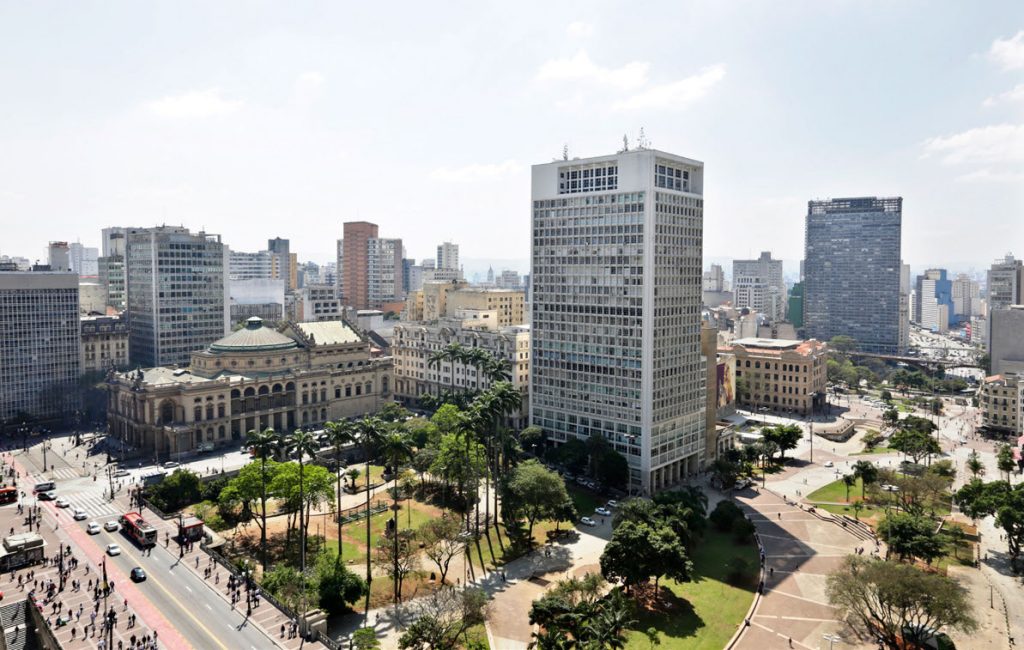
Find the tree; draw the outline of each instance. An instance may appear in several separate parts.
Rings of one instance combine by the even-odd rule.
[[[846,496],[845,500],[849,503],[849,492],[852,487],[856,485],[856,476],[852,474],[845,474],[842,476],[842,480],[846,489]]]
[[[629,479],[629,467],[627,459],[620,452],[610,448],[598,457],[595,462],[595,478],[604,485],[619,489],[625,489]]]
[[[543,448],[546,440],[546,435],[542,428],[538,426],[529,426],[522,430],[519,435],[519,439],[521,446],[524,451],[529,451],[532,455],[536,455],[536,447]]]
[[[370,476],[370,465],[374,450],[384,434],[384,423],[379,419],[369,416],[365,416],[360,420],[356,422],[356,436],[359,443],[363,448],[365,459],[365,469],[367,481],[365,508],[367,560],[366,572],[367,578],[367,592],[365,608],[365,619],[368,620],[369,606],[369,596],[373,578],[371,568],[371,517],[370,508],[371,490],[369,486]]]
[[[1013,448],[1008,444],[1003,444],[999,446],[996,454],[997,468],[999,471],[1005,473],[1007,482],[1009,482],[1011,473],[1015,467],[1015,463],[1013,455]]]
[[[893,400],[893,394],[887,389],[881,390],[880,396],[881,400],[887,404],[891,403]]]
[[[882,417],[883,424],[884,424],[890,427],[896,427],[900,419],[898,409],[894,408],[889,408],[883,412]]]
[[[415,533],[410,530],[395,531],[391,534],[395,540],[381,539],[374,549],[373,558],[373,563],[395,581],[396,601],[400,600],[402,586],[406,577],[418,568],[419,564],[418,547],[415,543]]]
[[[343,519],[340,506],[342,493],[342,471],[341,454],[342,448],[355,442],[355,428],[354,424],[346,420],[326,422],[325,430],[329,443],[334,446],[336,463],[334,471],[337,480],[336,501],[338,508],[336,515],[338,546],[338,561],[342,562],[342,531]]]
[[[513,519],[525,518],[528,524],[527,537],[528,543],[532,548],[533,540],[532,530],[536,521],[553,517],[562,505],[570,499],[563,479],[557,474],[548,469],[535,460],[527,460],[516,467],[511,474],[505,488],[506,492],[504,500],[505,516]]]
[[[313,458],[319,449],[319,443],[312,432],[299,429],[284,440],[282,445],[289,455],[293,454],[297,456],[299,467],[299,503],[304,505],[304,463],[307,456]],[[306,567],[306,538],[308,526],[308,519],[304,515],[303,509],[300,504],[299,522],[300,538],[300,572],[304,574]]]
[[[853,474],[862,481],[862,492],[861,496],[863,501],[865,495],[865,489],[867,485],[877,482],[879,475],[878,469],[872,462],[865,460],[858,460],[853,467]]]
[[[365,594],[367,587],[365,580],[348,569],[341,561],[339,555],[331,552],[325,552],[318,555],[316,569],[319,606],[330,614],[340,614],[346,611]]]
[[[968,594],[955,580],[938,574],[922,571],[908,564],[895,564],[856,555],[847,557],[842,567],[828,576],[827,593],[831,604],[840,609],[843,615],[857,619],[868,629],[880,635],[889,648],[903,648],[907,631],[937,630],[946,627],[968,632],[977,628]]]
[[[984,475],[986,470],[985,466],[981,459],[980,455],[976,450],[972,450],[968,457],[965,466],[974,478],[977,478]]]
[[[266,465],[268,457],[274,453],[277,443],[277,435],[271,427],[260,431],[252,430],[248,433],[247,441],[255,457],[259,458],[261,467],[260,475],[261,481],[260,512],[261,552],[261,561],[263,572],[267,570],[266,506],[267,498],[266,488],[268,480],[266,473]]]
[[[919,464],[921,460],[930,455],[941,453],[941,448],[938,442],[929,433],[919,429],[899,429],[890,437],[889,447],[902,452],[911,458],[915,464]]]
[[[440,584],[444,585],[450,562],[463,551],[465,545],[460,538],[462,527],[459,518],[450,514],[446,514],[441,517],[429,520],[418,530],[419,537],[424,546],[424,553],[438,567]]]
[[[844,335],[839,335],[831,338],[829,342],[829,347],[833,350],[841,354],[846,354],[857,349],[857,341],[852,337]]]
[[[251,463],[243,466],[237,475],[228,481],[218,497],[218,502],[222,512],[240,505],[243,519],[247,519],[252,511],[252,505],[255,501],[260,504],[259,515],[255,521],[261,532],[261,559],[266,553],[266,545],[264,541],[266,537],[266,499],[273,494],[267,489],[276,476],[280,464],[273,460],[263,458],[259,464]]]
[[[565,466],[569,471],[575,474],[581,474],[585,469],[589,460],[589,450],[585,442],[577,438],[571,438],[570,440],[560,445],[557,449],[559,459],[561,464]]]
[[[352,643],[355,650],[376,650],[381,647],[380,643],[376,636],[375,628],[367,627],[356,629],[352,636]]]
[[[674,531],[666,525],[654,527],[646,523],[626,521],[616,527],[600,558],[602,576],[611,581],[622,581],[627,591],[647,583],[653,578],[655,582],[655,594],[657,598],[657,584],[661,577],[668,577],[681,582],[689,581],[692,571],[692,564],[681,541]]]
[[[587,573],[583,578],[574,578],[560,582],[533,603],[529,613],[529,622],[542,630],[534,633],[530,647],[538,650],[571,648],[575,650],[615,648],[624,648],[622,633],[636,622],[633,618],[633,604],[622,595],[621,589],[615,588],[602,598],[601,594],[605,583],[601,576]]]
[[[795,449],[803,436],[803,431],[798,425],[789,424],[770,427],[762,428],[762,436],[765,441],[774,443],[780,452],[780,458],[784,461],[786,450]]]
[[[399,469],[400,463],[409,459],[412,454],[412,448],[403,432],[392,431],[384,435],[380,442],[380,451],[389,462],[393,478],[392,484],[395,530],[397,534],[399,521],[398,514],[399,510],[398,501],[398,479],[400,474]],[[396,565],[393,573],[394,583],[393,599],[396,604],[400,601],[399,569]],[[399,545],[399,535],[395,534],[393,538],[394,545]],[[396,562],[398,561],[399,553],[397,547],[393,554]]]
[[[924,560],[929,563],[943,554],[943,540],[940,535],[936,533],[934,524],[929,518],[919,515],[904,512],[887,515],[878,526],[879,536],[888,544],[889,550],[896,553],[901,561],[909,557],[914,557]]]
[[[471,588],[466,590],[442,589],[433,592],[425,598],[416,601],[419,605],[419,618],[409,626],[399,640],[399,648],[403,650],[445,650],[460,646],[460,639],[465,642],[467,630],[486,621],[489,613],[488,598],[485,592],[479,589]]]
[[[201,500],[202,490],[202,483],[198,474],[187,469],[177,468],[154,487],[150,488],[150,500],[161,510],[165,512],[174,512],[189,504],[195,503]]]
[[[293,566],[282,563],[276,565],[264,575],[261,586],[288,607],[297,610],[305,603],[317,603],[319,596],[315,585],[310,581]]]

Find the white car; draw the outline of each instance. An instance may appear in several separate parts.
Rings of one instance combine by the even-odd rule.
[[[113,472],[113,477],[118,478],[125,477],[130,475],[130,471],[126,469],[119,469]]]
[[[180,463],[179,463],[175,461],[167,461],[162,464],[162,467],[167,468],[176,468],[180,466]]]
[[[119,530],[119,523],[115,520],[109,520],[103,525],[104,529],[110,532],[115,532]]]
[[[595,509],[595,513],[602,516],[611,516],[611,511],[604,507],[599,507]]]
[[[99,534],[101,530],[100,526],[97,522],[93,521],[87,525],[87,531],[90,535]]]
[[[106,553],[111,556],[116,556],[121,554],[121,549],[119,545],[115,543],[112,543],[107,545],[106,549]]]
[[[829,468],[835,467],[833,461],[827,461],[824,463],[824,467]]]
[[[60,508],[67,508],[70,506],[70,502],[65,498],[61,497],[55,500],[55,505]]]
[[[590,517],[581,517],[580,524],[590,527],[595,527],[597,524],[595,520]]]
[[[88,514],[84,510],[80,508],[75,508],[73,511],[73,519],[80,521],[88,518]]]
[[[606,505],[609,508],[617,508],[618,504],[619,503],[615,500],[609,500]]]

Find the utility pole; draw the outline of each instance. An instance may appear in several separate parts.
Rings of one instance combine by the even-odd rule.
[[[814,434],[813,429],[813,420],[809,425],[810,449],[810,462],[813,463],[813,438]]]

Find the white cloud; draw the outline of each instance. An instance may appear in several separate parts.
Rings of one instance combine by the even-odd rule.
[[[492,163],[480,164],[476,163],[457,168],[441,167],[432,170],[429,174],[430,178],[437,181],[462,183],[492,180],[517,173],[522,169],[522,165],[513,160],[507,160],[496,164]]]
[[[568,24],[566,30],[566,35],[570,38],[574,38],[581,39],[589,37],[594,34],[594,26],[588,23],[578,21]]]
[[[1001,124],[975,128],[956,134],[931,138],[923,142],[923,157],[938,156],[945,164],[973,163],[988,164],[1005,164],[1019,162],[1024,162],[1024,124]]]
[[[983,106],[987,107],[991,107],[1004,102],[1011,102],[1024,101],[1024,84],[1018,84],[1013,88],[997,95],[986,98],[983,102]]]
[[[189,91],[180,95],[168,96],[147,104],[148,110],[159,117],[173,119],[186,118],[200,118],[224,115],[236,112],[244,105],[242,101],[225,99],[222,95],[220,89],[215,88],[202,91]]]
[[[994,171],[988,168],[983,168],[967,174],[959,176],[956,180],[962,182],[1004,182],[1017,183],[1024,182],[1024,171]]]
[[[312,104],[322,94],[323,88],[326,82],[326,78],[321,73],[314,71],[306,71],[299,75],[294,85],[293,92],[293,97],[298,104],[305,106]]]
[[[683,108],[707,95],[709,91],[725,77],[726,69],[722,63],[703,68],[699,73],[677,81],[651,86],[624,100],[614,104],[613,109],[619,110]]]
[[[989,57],[1001,67],[1005,70],[1024,68],[1024,30],[1020,30],[1014,36],[1008,39],[996,39],[992,44],[989,51]]]
[[[649,62],[631,62],[617,68],[603,67],[593,62],[585,50],[579,50],[573,57],[549,60],[542,64],[537,74],[537,79],[541,81],[573,81],[625,89],[636,88],[646,84]]]

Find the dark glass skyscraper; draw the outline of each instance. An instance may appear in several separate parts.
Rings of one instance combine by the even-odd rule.
[[[805,232],[804,325],[807,336],[826,341],[839,334],[854,338],[861,350],[886,353],[898,351],[899,343],[902,197],[865,197],[809,201]]]

